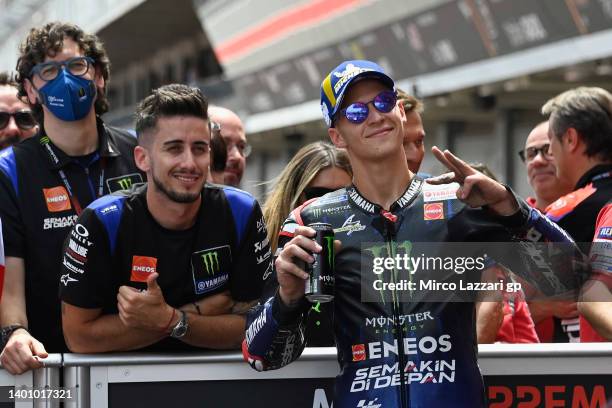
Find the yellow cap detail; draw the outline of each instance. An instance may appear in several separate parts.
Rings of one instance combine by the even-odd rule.
[[[330,102],[332,109],[333,110],[336,104],[336,98],[333,92],[331,84],[331,74],[332,76],[331,72],[324,80],[322,84],[323,91]]]

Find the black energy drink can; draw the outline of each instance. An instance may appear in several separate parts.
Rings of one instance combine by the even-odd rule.
[[[305,295],[308,301],[325,303],[333,300],[334,296],[334,285],[335,281],[334,268],[335,261],[334,244],[334,232],[332,226],[327,223],[312,223],[307,226],[316,230],[316,235],[314,239],[322,248],[322,252],[312,254],[314,258],[314,262],[305,266],[305,270],[309,275],[305,288]]]

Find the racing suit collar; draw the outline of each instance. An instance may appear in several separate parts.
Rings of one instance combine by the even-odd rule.
[[[593,179],[602,174],[608,172],[612,172],[612,164],[600,164],[595,166],[585,173],[579,180],[576,185],[574,189],[575,190],[582,188],[588,185]]]
[[[415,175],[407,187],[404,193],[391,205],[390,212],[391,212],[408,207],[420,193],[423,183],[423,179]],[[370,201],[361,194],[355,185],[351,185],[347,189],[349,200],[366,213],[373,214],[378,214],[384,210],[381,206]]]

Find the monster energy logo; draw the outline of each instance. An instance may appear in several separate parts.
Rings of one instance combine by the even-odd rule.
[[[218,255],[216,251],[212,251],[201,255],[205,270],[207,274],[212,276],[219,272],[220,267],[219,266]]]
[[[410,255],[412,248],[412,244],[410,241],[396,242],[392,241],[384,244],[377,245],[363,249],[373,254],[373,258],[382,258],[386,257],[394,259],[399,250],[402,250],[406,256]],[[398,282],[397,270],[393,268],[391,279],[392,282]],[[394,292],[393,297],[393,302],[398,303],[397,293]],[[384,292],[380,290],[381,299],[383,303],[385,303]],[[409,280],[411,281],[412,276],[409,272]]]
[[[50,140],[48,136],[44,136],[40,138],[40,141],[41,145],[45,146],[52,160],[57,164],[59,163],[59,160],[57,156],[53,150],[50,146]]]
[[[142,183],[142,176],[137,173],[132,173],[130,174],[124,174],[117,177],[107,179],[106,181],[108,190],[112,192],[120,190],[127,190],[133,187]]]
[[[406,255],[411,254],[412,244],[410,241],[404,241],[402,242],[392,242],[390,243],[393,253],[386,254],[389,257],[393,257],[398,249],[403,249]],[[375,258],[379,258],[384,257],[388,249],[387,244],[382,244],[373,246],[364,250],[371,252]]]
[[[334,237],[332,236],[327,236],[323,237],[327,243],[327,249],[328,261],[330,268],[333,268],[335,255],[334,252],[334,246],[333,248],[334,242]]]
[[[121,189],[126,190],[124,189],[128,189],[132,186],[132,182],[131,178],[127,177],[128,178],[123,178],[118,180],[117,182],[119,185]]]

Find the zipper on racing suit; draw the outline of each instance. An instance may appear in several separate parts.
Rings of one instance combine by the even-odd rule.
[[[404,373],[404,368],[406,364],[404,351],[403,332],[400,321],[400,306],[398,294],[395,289],[393,291],[392,310],[395,333],[395,338],[398,343],[398,351],[400,382],[400,407],[405,408],[409,407],[408,396],[406,392],[406,385]],[[396,226],[397,216],[383,210],[382,215],[384,218],[385,237],[387,249],[389,256],[394,259],[396,255]],[[395,263],[391,275],[392,282],[396,284],[397,271]]]

